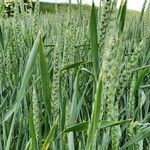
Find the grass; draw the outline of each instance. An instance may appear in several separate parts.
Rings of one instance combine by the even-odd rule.
[[[123,1],[118,12],[110,0],[104,2],[104,6],[99,8],[94,6],[85,8],[85,6],[54,4],[42,6],[37,2],[33,13],[27,13],[22,10],[20,14],[16,3],[14,17],[6,18],[3,17],[3,10],[1,10],[0,19],[0,150],[28,150],[47,150],[51,149],[56,150],[86,150],[113,149],[111,150],[127,149],[146,150],[150,149],[150,141],[149,137],[150,127],[150,62],[150,28],[149,30],[150,19],[149,12],[145,10],[143,4],[143,11],[138,13],[126,10],[127,0]],[[39,12],[41,7],[50,11],[46,13]]]

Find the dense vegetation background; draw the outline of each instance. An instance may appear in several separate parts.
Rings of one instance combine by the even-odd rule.
[[[123,1],[118,11],[111,0],[107,0],[102,7],[95,8],[94,4],[91,6],[54,4],[47,6],[42,5],[37,1],[33,12],[30,13],[24,12],[23,1],[15,0],[14,17],[4,17],[3,3],[1,3],[0,20],[0,150],[46,150],[50,149],[57,150],[110,150],[128,149],[135,150],[150,150],[150,50],[150,15],[148,9],[145,8],[147,1],[144,2],[142,11],[137,13],[132,11],[127,11],[127,0]],[[45,13],[42,9],[51,11]]]

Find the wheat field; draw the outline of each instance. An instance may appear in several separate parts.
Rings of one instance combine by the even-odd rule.
[[[76,10],[73,10],[70,3],[64,11],[60,12],[57,4],[53,5],[55,13],[40,12],[40,5],[39,1],[35,1],[35,7],[33,12],[27,13],[24,9],[22,0],[15,0],[14,11],[13,17],[4,17],[4,4],[1,0],[0,7],[0,150],[125,150],[150,150],[150,3],[148,8],[145,7],[148,1],[145,1],[141,12],[134,12],[127,10],[127,0],[123,0],[118,11],[115,6],[115,1],[110,0],[106,0],[103,5],[99,7],[95,7],[94,2],[89,12],[82,11],[84,7],[80,3]]]

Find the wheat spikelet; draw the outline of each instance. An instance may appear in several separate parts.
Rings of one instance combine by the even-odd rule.
[[[39,140],[40,136],[40,123],[39,108],[38,99],[37,95],[36,88],[37,87],[33,86],[33,95],[32,99],[33,111],[33,121],[35,129],[35,132],[37,140]]]

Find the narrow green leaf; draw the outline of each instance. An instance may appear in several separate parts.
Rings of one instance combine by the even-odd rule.
[[[3,49],[4,49],[4,38],[3,33],[0,25],[0,42]]]
[[[146,7],[148,1],[146,0],[144,0],[141,12],[140,17],[140,21],[142,21]]]
[[[104,129],[108,127],[116,126],[122,124],[129,123],[133,120],[131,119],[126,119],[128,120],[114,121],[102,121],[101,124],[98,125],[101,126],[97,129],[101,129],[99,130]]]
[[[40,70],[42,85],[42,92],[43,98],[45,102],[45,107],[46,107],[49,114],[50,117],[51,111],[51,102],[50,104],[51,100],[50,87],[50,83],[48,71],[48,66],[45,54],[44,53],[44,49],[43,44],[42,37],[40,37],[39,52],[39,58],[40,62],[39,60],[40,66]]]
[[[78,100],[77,102],[78,98],[78,84],[79,80],[78,82],[79,74],[79,69],[76,74],[75,80],[73,85],[74,93],[73,91],[72,102],[70,116],[70,120],[69,121],[70,125],[76,123],[77,115],[77,110]]]
[[[119,36],[124,30],[124,28],[126,19],[127,5],[127,0],[123,1],[122,0],[119,10],[118,14],[118,18],[119,32]]]
[[[17,112],[20,106],[22,100],[25,93],[26,87],[29,80],[31,76],[32,71],[34,67],[35,60],[37,55],[39,45],[41,32],[39,32],[37,37],[35,41],[30,54],[26,65],[23,77],[20,88],[17,94],[17,100],[13,107],[7,112],[4,118],[4,121],[8,120],[14,112],[15,111]]]
[[[77,111],[78,101],[78,88],[79,84],[78,86],[79,82],[79,73],[80,69],[79,68],[76,74],[75,80],[73,86],[73,90],[74,90],[72,98],[71,110],[70,112],[69,125],[72,125],[76,123],[77,119],[77,115],[78,115]],[[72,132],[68,134],[68,141],[69,149],[70,149],[74,150],[75,148],[75,144],[74,140],[75,141],[74,137],[73,132]]]
[[[53,137],[56,131],[58,124],[58,117],[55,122],[51,128],[49,133],[48,136],[47,136],[45,141],[44,142],[43,147],[42,145],[42,150],[48,150],[50,146],[52,149],[51,145],[50,145],[53,139]]]
[[[100,112],[101,104],[102,88],[102,81],[103,79],[101,74],[99,75],[99,79],[98,81],[96,93],[95,98],[95,100],[93,104],[92,114],[90,123],[88,127],[88,131],[87,136],[88,136],[87,140],[86,149],[88,150],[92,149],[92,146],[93,140],[96,134],[97,126],[98,128],[98,123]]]
[[[16,102],[13,107],[7,114],[6,116],[5,114],[4,121],[5,121],[10,117],[13,115],[12,123],[10,129],[10,131],[8,137],[7,144],[5,148],[5,150],[9,150],[10,149],[10,145],[12,140],[12,138],[15,122],[17,118],[18,111],[20,107],[23,97],[25,93],[26,87],[31,75],[33,68],[33,67],[36,57],[38,50],[40,39],[41,32],[39,32],[37,37],[35,41],[30,54],[28,59],[27,64],[25,68],[25,70],[21,84],[21,86],[17,94],[17,98]]]
[[[86,131],[88,127],[88,123],[90,122],[86,121],[78,124],[76,124],[65,129],[61,134],[67,133],[68,132],[81,131]]]
[[[139,76],[137,80],[136,81],[134,89],[133,96],[134,96],[140,87],[141,84],[146,74],[148,73],[149,69],[147,68],[141,71]]]
[[[73,68],[78,67],[81,65],[89,63],[91,63],[91,61],[78,61],[80,62],[71,63],[73,64],[66,65],[60,69],[62,70],[60,71],[68,70]]]
[[[88,121],[84,121],[86,122],[79,123],[69,127],[64,130],[61,134],[67,133],[67,132],[82,131],[86,131],[88,128],[89,122]],[[114,121],[101,121],[101,124],[99,120],[99,127],[98,128],[99,130],[104,129],[108,127],[110,127],[122,124],[128,123],[132,121],[131,119],[127,119],[129,120]]]
[[[93,1],[91,14],[90,21],[90,40],[91,48],[91,52],[93,59],[94,65],[95,75],[96,79],[98,79],[99,71],[100,70],[99,65],[99,60],[98,45],[98,41],[97,28],[97,24],[96,13],[96,9]]]

